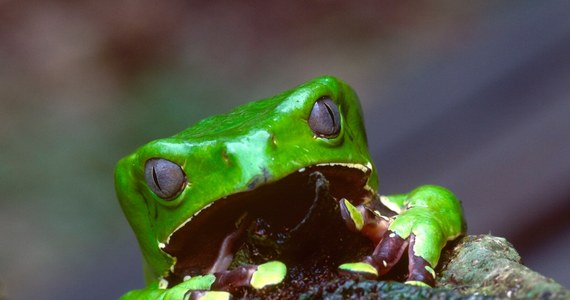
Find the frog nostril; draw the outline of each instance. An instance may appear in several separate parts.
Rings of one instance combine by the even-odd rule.
[[[230,164],[231,166],[231,162],[230,157],[227,151],[227,148],[223,148],[221,152],[222,159],[225,163],[225,164],[229,166]]]
[[[278,146],[277,141],[277,139],[275,133],[272,132],[270,136],[269,143],[269,144],[272,148],[276,148]]]

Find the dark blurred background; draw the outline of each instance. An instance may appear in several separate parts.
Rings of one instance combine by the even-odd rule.
[[[405,192],[423,183],[441,184],[456,192],[463,202],[471,234],[490,233],[508,238],[518,248],[526,264],[570,288],[570,181],[570,1],[280,1],[193,1],[28,1],[4,0],[0,2],[0,280],[3,292],[10,299],[114,299],[126,291],[143,285],[140,254],[133,235],[115,199],[112,172],[116,161],[147,141],[175,133],[210,115],[225,112],[237,105],[276,94],[321,74],[335,75],[352,85],[359,93],[365,114],[371,150],[379,168],[382,193]]]

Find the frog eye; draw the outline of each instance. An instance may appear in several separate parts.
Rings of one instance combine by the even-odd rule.
[[[331,98],[326,96],[318,99],[314,104],[308,120],[310,128],[317,136],[322,137],[333,137],[339,134],[340,130],[340,114],[337,105],[333,102]]]
[[[160,158],[152,158],[147,161],[145,165],[145,180],[152,191],[161,198],[167,200],[171,199],[178,195],[186,183],[186,177],[181,167],[177,164],[168,160]]]

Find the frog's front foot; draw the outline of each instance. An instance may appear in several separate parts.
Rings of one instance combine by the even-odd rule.
[[[407,238],[403,238],[395,232],[390,230],[390,223],[394,220],[383,217],[378,214],[371,211],[362,205],[354,206],[345,199],[341,199],[340,204],[342,216],[349,229],[360,232],[371,239],[376,245],[372,255],[365,257],[362,261],[353,263],[346,263],[339,266],[340,271],[344,273],[357,274],[369,279],[376,278],[385,274],[391,270],[401,258],[406,249],[408,249],[409,267],[409,273],[406,283],[427,286],[434,286],[435,282],[435,273],[431,264],[423,258],[415,253],[416,239],[416,235],[412,233]],[[427,238],[425,234],[420,238]]]
[[[212,286],[212,290],[227,290],[233,287],[241,287],[243,286],[252,287],[256,289],[261,289],[267,286],[281,283],[285,277],[287,269],[285,265],[279,261],[272,261],[259,265],[244,265],[231,270],[214,273],[216,279]]]
[[[409,268],[409,273],[406,283],[419,285],[434,286],[435,282],[435,273],[432,266],[423,258],[414,254],[413,247],[415,236],[413,235],[408,239],[404,239],[393,232],[387,231],[382,240],[376,247],[372,255],[366,257],[360,262],[342,264],[339,268],[341,271],[359,274],[367,278],[376,278],[385,274],[391,270],[401,258],[407,247],[408,248]]]
[[[271,261],[260,265],[246,265],[230,270],[223,271],[204,276],[197,276],[201,278],[189,278],[178,287],[184,286],[188,289],[184,296],[184,299],[199,299],[204,300],[213,299],[217,300],[228,299],[232,296],[228,291],[232,288],[241,287],[251,287],[257,289],[261,289],[268,286],[281,283],[285,277],[286,273],[286,266],[282,262],[276,261]],[[212,278],[213,283],[202,286],[195,284],[204,282],[202,277]],[[192,284],[193,279],[196,283]]]

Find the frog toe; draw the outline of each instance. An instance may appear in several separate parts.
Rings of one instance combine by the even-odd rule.
[[[280,284],[284,280],[287,270],[286,265],[279,261],[271,261],[266,263],[265,263],[258,266],[256,271],[252,275],[250,282],[251,286],[257,289],[260,289],[270,285]]]
[[[423,283],[428,286],[435,286],[435,278],[436,276],[435,271],[430,263],[425,259],[421,256],[416,254],[414,250],[415,243],[416,237],[412,234],[411,238],[410,247],[408,251],[409,263],[409,269],[408,282],[411,284],[419,283]]]
[[[385,274],[392,269],[401,258],[408,244],[408,240],[404,239],[394,232],[387,231],[381,241],[376,247],[372,255],[366,257],[363,262],[370,264],[378,271],[378,275],[381,276]]]
[[[378,277],[378,272],[376,268],[372,265],[368,263],[364,262],[356,262],[354,263],[346,263],[339,266],[339,270],[341,273],[359,275],[363,276],[363,277],[372,279]]]
[[[346,225],[349,230],[357,232],[363,229],[364,223],[364,214],[360,208],[354,206],[351,202],[344,198],[339,201],[339,206],[342,218]]]
[[[339,207],[343,221],[348,229],[354,232],[359,232],[370,239],[370,240],[376,244],[381,240],[388,227],[389,219],[386,217],[382,216],[378,213],[374,213],[371,209],[367,208],[366,205],[362,204],[355,206],[348,200],[343,197],[339,202]]]

